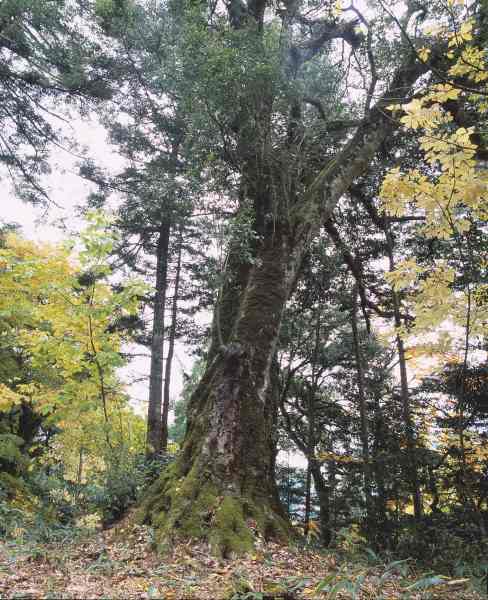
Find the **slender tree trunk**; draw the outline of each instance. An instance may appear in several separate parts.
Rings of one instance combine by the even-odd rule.
[[[290,468],[289,463],[288,461],[287,474],[287,496],[286,505],[287,515],[290,516],[291,506],[291,489]]]
[[[466,453],[465,432],[468,423],[465,412],[466,404],[466,379],[467,373],[471,330],[472,312],[472,292],[469,280],[466,287],[467,297],[467,309],[465,331],[465,343],[463,364],[462,371],[462,380],[458,405],[457,415],[460,453],[460,488],[462,491],[462,501],[468,505],[472,511],[478,524],[481,539],[484,540],[487,535],[486,529],[483,517],[477,505],[472,487],[472,476],[468,468]],[[473,261],[472,250],[468,241],[467,253],[470,259],[466,269],[467,274],[471,274]],[[461,260],[463,259],[462,248],[460,248]]]
[[[312,460],[309,454],[307,458],[306,484],[305,487],[305,503],[304,526],[304,532],[306,536],[309,531],[310,522],[311,506],[311,483],[312,479],[311,464]]]
[[[171,311],[171,323],[168,344],[168,353],[166,358],[164,382],[163,404],[162,411],[162,428],[161,451],[166,452],[168,439],[168,417],[170,401],[170,391],[173,359],[176,334],[178,300],[181,272],[183,227],[180,228],[178,243],[178,249],[176,270],[175,277],[174,292]]]
[[[311,465],[311,472],[313,477],[314,485],[319,499],[321,540],[324,546],[328,546],[331,540],[330,515],[330,501],[329,488],[326,483],[323,475],[320,469],[320,465],[315,459]]]
[[[332,537],[332,533],[335,527],[336,521],[335,493],[336,487],[336,473],[337,469],[335,460],[331,460],[328,464],[329,464],[328,478],[329,500],[329,526],[331,533],[331,539]],[[330,452],[334,452],[333,444],[331,444]]]
[[[397,548],[400,531],[400,496],[398,480],[395,480],[393,486],[393,493],[395,501],[395,522],[394,535],[393,546]]]
[[[422,515],[422,500],[418,476],[418,467],[416,453],[416,446],[413,421],[411,414],[410,400],[404,343],[399,333],[396,333],[396,340],[400,372],[400,384],[403,418],[405,426],[405,431],[408,455],[408,476],[411,488],[415,517],[418,521]],[[401,317],[400,300],[396,291],[392,287],[392,294],[395,326],[398,330],[401,326],[402,322]],[[388,253],[390,271],[395,270],[395,264],[393,250],[393,240],[387,224],[385,230]]]
[[[84,450],[83,446],[80,446],[79,452],[78,465],[76,481],[77,485],[75,495],[75,502],[77,503],[79,499],[81,491],[81,486],[83,478],[83,468]]]
[[[439,495],[435,470],[433,466],[429,466],[428,470],[429,476],[429,490],[432,497],[432,501],[430,507],[432,513],[437,514],[441,514],[441,510],[439,508],[439,504],[440,500]]]
[[[377,539],[380,540],[380,546],[388,545],[390,534],[390,528],[387,515],[387,493],[385,483],[386,462],[385,461],[387,454],[385,439],[384,419],[380,403],[379,394],[375,393],[374,402],[374,424],[373,433],[372,462],[374,469],[374,478],[377,490],[376,500],[377,532]]]
[[[353,338],[354,351],[356,363],[358,383],[358,393],[360,413],[363,468],[364,486],[366,505],[366,521],[367,525],[368,539],[372,538],[373,516],[372,485],[371,463],[370,459],[369,442],[369,430],[365,389],[364,367],[359,338],[357,319],[357,289],[355,288],[353,292],[353,302],[351,314],[351,323]]]
[[[77,474],[77,486],[81,485],[83,476],[83,460],[84,450],[83,446],[80,446],[79,453],[79,458]]]
[[[318,375],[317,362],[320,339],[321,313],[321,309],[318,307],[315,326],[314,347],[312,361],[312,371],[311,384],[308,393],[308,429],[307,452],[307,465],[305,515],[305,534],[308,534],[310,520],[311,506],[311,493],[312,471],[312,464],[315,459],[315,402],[318,383]]]
[[[105,438],[109,449],[112,450],[112,447],[110,439],[110,434],[108,410],[108,402],[104,371],[102,366],[99,360],[94,337],[92,318],[91,315],[88,315],[88,327],[90,343],[94,362],[96,366],[99,382],[100,397],[101,399],[104,417],[104,422]],[[89,304],[92,305],[93,297],[93,293]]]
[[[151,352],[150,378],[146,446],[146,455],[151,456],[161,451],[162,437],[162,410],[163,374],[165,319],[165,310],[167,283],[168,253],[171,226],[168,220],[164,220],[160,228],[156,251],[156,280],[154,304]]]

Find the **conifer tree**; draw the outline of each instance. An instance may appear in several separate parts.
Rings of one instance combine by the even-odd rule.
[[[3,0],[0,7],[0,156],[1,176],[9,175],[18,195],[31,202],[46,202],[50,199],[42,182],[42,176],[49,171],[49,151],[53,146],[69,145],[61,130],[70,108],[87,112],[95,102],[108,99],[112,94],[108,73],[112,63],[99,40],[96,21],[87,18],[87,4],[84,0],[51,2],[47,0]]]

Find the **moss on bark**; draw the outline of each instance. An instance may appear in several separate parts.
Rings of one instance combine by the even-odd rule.
[[[290,276],[283,244],[277,234],[273,245],[263,248],[247,279],[230,341],[216,351],[191,399],[188,410],[188,427],[181,453],[175,463],[164,472],[148,493],[141,511],[141,517],[155,527],[157,545],[161,550],[178,538],[207,540],[215,554],[225,557],[241,554],[251,550],[256,538],[289,540],[291,529],[279,502],[274,479],[274,435],[277,404],[272,389],[271,368]]]
[[[260,501],[249,496],[244,497],[225,492],[220,485],[210,482],[209,473],[200,472],[196,465],[185,477],[179,477],[178,464],[167,468],[148,493],[138,515],[139,520],[151,523],[155,530],[155,542],[158,550],[163,553],[179,540],[194,539],[208,542],[213,554],[225,558],[235,557],[251,551],[258,537],[266,539],[277,539],[285,542],[289,540],[291,529],[286,519],[280,515],[269,505],[263,496]]]

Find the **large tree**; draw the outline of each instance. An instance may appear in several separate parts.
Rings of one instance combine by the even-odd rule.
[[[288,537],[288,524],[279,503],[274,480],[276,393],[274,359],[284,308],[296,284],[310,242],[357,179],[367,173],[381,147],[400,125],[385,108],[393,103],[406,102],[416,93],[417,81],[435,65],[437,74],[442,72],[442,56],[433,39],[429,62],[419,57],[418,51],[424,44],[419,13],[412,4],[398,19],[378,1],[367,18],[353,7],[336,14],[333,3],[289,0],[277,3],[260,0],[200,3],[195,0],[168,4],[179,32],[173,49],[178,78],[176,93],[183,97],[188,125],[207,172],[218,174],[222,190],[238,198],[241,235],[235,237],[229,248],[226,273],[215,312],[212,343],[205,372],[189,403],[187,431],[180,456],[151,489],[144,506],[144,516],[156,526],[159,543],[177,535],[207,538],[217,552],[227,555],[251,548],[254,528],[265,537]],[[362,88],[351,95],[349,86]]]

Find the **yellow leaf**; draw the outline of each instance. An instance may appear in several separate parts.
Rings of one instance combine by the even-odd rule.
[[[21,399],[21,396],[13,391],[5,385],[0,383],[0,411],[6,411],[10,409],[14,405],[20,403]]]

